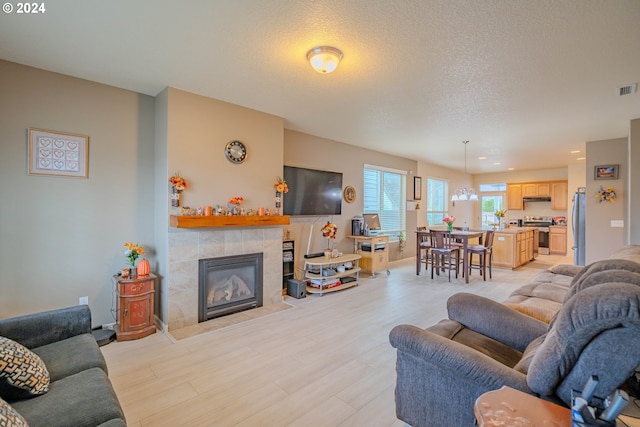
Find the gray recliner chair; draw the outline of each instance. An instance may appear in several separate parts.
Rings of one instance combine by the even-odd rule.
[[[397,326],[390,332],[390,342],[397,350],[396,414],[399,419],[414,427],[437,426],[473,426],[475,422],[473,407],[475,401],[481,394],[507,386],[565,406],[570,406],[571,390],[581,390],[590,375],[598,375],[600,380],[595,392],[596,396],[607,396],[629,378],[640,363],[640,285],[621,282],[599,283],[592,281],[569,296],[552,322],[548,325],[483,297],[463,293],[452,296],[447,303],[449,318],[427,329],[406,325]],[[634,283],[636,273],[618,271],[617,278],[627,276]]]

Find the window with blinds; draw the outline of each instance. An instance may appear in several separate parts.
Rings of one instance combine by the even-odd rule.
[[[363,213],[378,213],[383,234],[398,234],[405,231],[406,225],[406,172],[397,170],[369,165],[365,165],[364,170],[364,178]]]

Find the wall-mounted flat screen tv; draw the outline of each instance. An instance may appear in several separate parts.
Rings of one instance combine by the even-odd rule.
[[[284,166],[284,177],[290,192],[283,194],[283,214],[292,216],[312,215],[340,215],[342,200],[342,173],[310,169],[288,166]]]

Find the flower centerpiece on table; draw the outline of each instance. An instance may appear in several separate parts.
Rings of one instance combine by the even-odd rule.
[[[274,187],[277,193],[288,193],[289,189],[287,183],[282,178],[278,176],[274,184]]]
[[[597,192],[595,196],[600,204],[604,201],[611,202],[615,202],[616,196],[615,190],[611,187],[607,187],[606,189],[602,187],[601,187],[599,191]]]
[[[453,231],[453,225],[455,221],[455,217],[451,216],[446,216],[443,220],[447,225],[447,230],[449,231]]]
[[[135,263],[140,254],[145,254],[144,248],[135,243],[128,242],[123,245],[127,248],[124,253],[125,256],[128,260],[128,262],[131,267],[135,267]]]
[[[330,249],[332,239],[335,240],[337,233],[338,229],[336,225],[335,224],[328,221],[327,222],[323,227],[321,231],[322,231],[322,235],[327,238],[328,244],[328,249]]]

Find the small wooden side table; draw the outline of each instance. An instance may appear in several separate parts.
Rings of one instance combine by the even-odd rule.
[[[125,278],[115,275],[114,278],[117,284],[117,323],[114,328],[117,340],[122,341],[139,339],[155,333],[156,329],[154,322],[154,307],[155,281],[156,277],[153,273],[149,275]]]
[[[474,405],[474,412],[479,426],[510,425],[517,425],[525,427],[564,427],[571,426],[571,411],[567,408],[563,407],[509,387],[503,386],[502,388],[482,394],[476,401]]]

